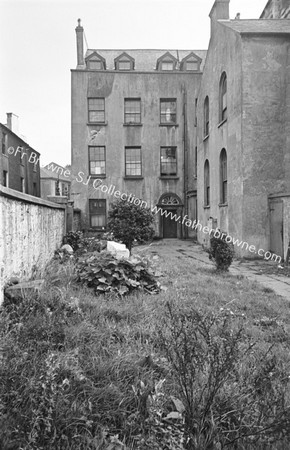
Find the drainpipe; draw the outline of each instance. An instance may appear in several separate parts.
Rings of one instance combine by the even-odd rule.
[[[183,134],[184,148],[184,215],[188,215],[188,200],[187,196],[188,184],[188,142],[187,121],[187,93],[185,88],[184,87],[183,98],[183,104],[184,126]],[[186,240],[188,237],[188,229],[187,227],[183,225],[182,234],[183,232],[183,236]]]

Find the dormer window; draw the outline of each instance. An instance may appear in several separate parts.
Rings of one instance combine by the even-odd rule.
[[[198,56],[192,52],[189,55],[184,58],[183,59],[181,62],[181,70],[184,71],[200,71],[200,67],[202,59]]]
[[[92,70],[106,70],[106,63],[105,59],[96,52],[93,52],[92,54],[87,57],[86,56],[85,62],[86,60],[86,65],[87,69]]]
[[[125,71],[134,70],[135,62],[134,58],[133,58],[125,52],[118,57],[114,60],[115,63],[115,70]]]
[[[172,55],[168,52],[167,52],[157,60],[157,64],[156,69],[160,71],[174,71],[176,68],[177,63],[177,59]]]

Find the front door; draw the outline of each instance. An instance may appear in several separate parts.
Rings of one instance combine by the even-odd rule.
[[[282,200],[271,200],[270,203],[270,251],[280,256],[283,256],[283,204]]]
[[[171,210],[170,208],[170,213],[172,213],[173,214],[169,214],[168,217],[163,216],[163,238],[177,238],[177,222],[172,217],[176,214],[177,210]]]

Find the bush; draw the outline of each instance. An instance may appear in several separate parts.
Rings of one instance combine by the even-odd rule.
[[[233,244],[230,244],[225,241],[227,234],[221,232],[221,237],[218,238],[213,235],[210,240],[209,259],[214,261],[216,265],[218,271],[228,271],[229,268],[233,260],[234,255],[234,251]]]
[[[149,208],[144,208],[140,206],[137,206],[125,200],[120,200],[114,204],[113,204],[109,212],[109,216],[108,229],[112,232],[115,239],[119,240],[126,245],[130,252],[134,241],[141,244],[150,240],[153,238],[154,232],[152,225],[154,221],[154,217]]]
[[[151,293],[155,293],[159,292],[159,283],[155,280],[154,273],[148,266],[148,263],[140,258],[134,258],[134,260],[118,260],[108,253],[104,252],[97,256],[93,255],[82,259],[78,261],[77,265],[78,281],[84,282],[90,287],[94,288],[96,294],[112,292],[116,292],[122,296],[136,289],[141,289]]]
[[[80,231],[74,231],[76,232],[70,231],[63,237],[63,244],[67,244],[71,246],[75,252],[79,247],[79,245],[83,237],[83,233]]]

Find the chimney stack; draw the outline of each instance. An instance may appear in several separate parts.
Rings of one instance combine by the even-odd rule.
[[[7,119],[7,128],[8,128],[16,134],[20,133],[19,132],[19,117],[16,115],[12,113],[6,113]]]
[[[83,35],[84,30],[83,27],[81,25],[81,19],[78,19],[78,25],[75,30],[76,31],[77,51],[77,65],[80,66],[84,65],[84,54]]]
[[[229,20],[229,6],[230,0],[215,0],[215,2],[210,12],[209,16],[211,20],[211,35],[213,34],[216,28],[217,21],[220,20]]]

